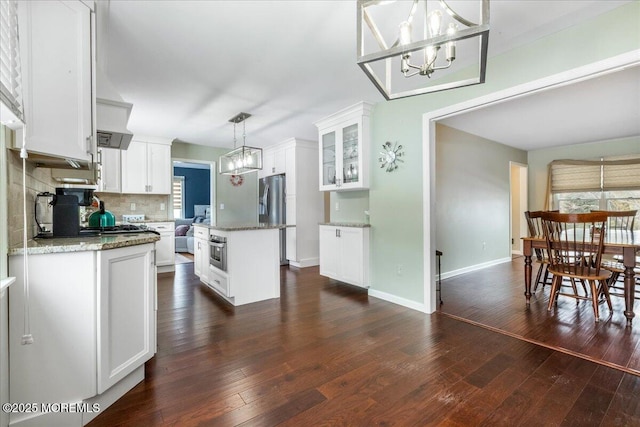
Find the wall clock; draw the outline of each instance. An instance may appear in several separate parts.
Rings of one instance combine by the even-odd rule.
[[[231,175],[230,178],[230,182],[231,182],[233,186],[239,186],[243,184],[244,179],[242,175]]]
[[[387,141],[382,145],[383,151],[380,152],[381,156],[378,160],[381,165],[381,169],[386,167],[386,172],[392,172],[398,168],[398,163],[404,162],[401,158],[404,154],[402,145],[398,145],[397,142],[393,144],[393,147],[391,142]]]

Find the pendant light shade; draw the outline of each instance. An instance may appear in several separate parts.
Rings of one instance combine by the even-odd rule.
[[[234,123],[234,149],[231,151],[219,157],[219,173],[225,175],[240,175],[257,171],[262,169],[262,149],[245,145],[246,135],[244,121],[252,115],[245,113],[240,113],[229,120]],[[243,122],[243,146],[236,148],[236,138],[235,129],[237,124]]]

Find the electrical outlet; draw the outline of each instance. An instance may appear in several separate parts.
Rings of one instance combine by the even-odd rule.
[[[338,211],[340,210],[339,202],[336,202],[335,205],[335,210]]]
[[[224,210],[225,208],[225,207],[224,203],[220,203],[220,210]]]
[[[141,222],[145,221],[145,215],[143,214],[139,214],[135,215],[124,215],[122,216],[123,222],[131,223],[134,222]]]
[[[160,206],[160,211],[164,211],[165,209],[165,203],[161,203]]]
[[[403,266],[402,264],[398,264],[396,268],[396,271],[398,276],[402,276],[403,274]]]
[[[136,205],[135,203],[131,203],[130,205],[130,209],[131,211],[135,211],[136,209]]]
[[[486,242],[483,242],[482,245],[482,249],[485,250],[486,250]]]

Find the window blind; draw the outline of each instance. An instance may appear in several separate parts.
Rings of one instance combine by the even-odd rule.
[[[173,205],[173,209],[174,213],[180,213],[182,218],[183,212],[183,187],[184,177],[180,176],[174,176],[172,185]]]
[[[640,189],[640,157],[633,157],[624,159],[591,161],[585,160],[557,160],[550,163],[550,173],[551,193],[598,191],[608,191],[633,190]]]
[[[7,107],[8,107],[17,118],[24,122],[22,92],[20,58],[18,28],[17,1],[13,0],[0,0],[0,101]]]
[[[600,191],[601,187],[601,161],[585,161],[557,160],[550,163],[550,181],[552,193],[580,192],[593,191]]]

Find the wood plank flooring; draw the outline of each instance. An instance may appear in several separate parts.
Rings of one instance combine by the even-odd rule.
[[[551,312],[547,311],[549,287],[541,288],[532,296],[530,307],[526,308],[524,293],[524,257],[517,257],[512,262],[498,265],[476,272],[458,276],[442,281],[444,303],[440,308],[441,312],[461,319],[492,328],[522,339],[572,354],[635,374],[640,376],[640,317],[636,317],[632,328],[626,328],[626,319],[624,315],[624,298],[612,296],[613,313],[610,313],[605,303],[600,305],[600,322],[596,323],[590,301],[581,301],[576,304],[576,300],[561,296]],[[636,302],[635,311],[640,311],[640,307]],[[538,267],[534,264],[534,278]]]
[[[640,377],[629,374],[483,328],[438,313],[427,315],[367,296],[367,292],[319,276],[317,267],[299,270],[282,268],[282,298],[234,308],[221,300],[193,276],[193,264],[181,264],[174,273],[162,274],[158,282],[158,353],[146,366],[146,379],[91,422],[88,426],[432,426],[477,426],[552,425],[609,426],[640,425]],[[453,301],[452,289],[445,288],[445,305]]]

